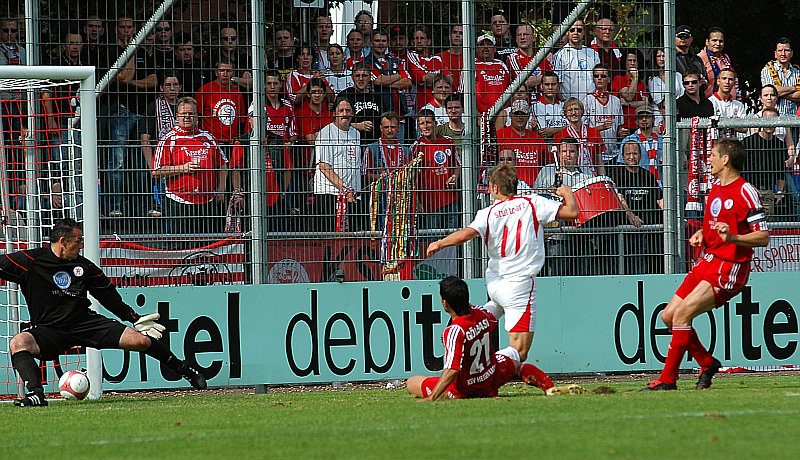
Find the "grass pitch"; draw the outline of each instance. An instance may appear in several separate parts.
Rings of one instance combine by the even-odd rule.
[[[588,393],[547,398],[537,389],[519,384],[502,387],[499,398],[428,403],[417,402],[402,389],[301,392],[274,392],[264,395],[187,395],[163,397],[110,396],[94,402],[53,401],[48,408],[19,408],[0,403],[2,458],[194,458],[466,458],[638,458],[796,458],[800,428],[800,375],[716,377],[711,391],[695,391],[692,377],[679,381],[679,392],[639,393],[646,381],[582,383]],[[600,386],[612,387],[613,394],[596,394],[591,391]]]

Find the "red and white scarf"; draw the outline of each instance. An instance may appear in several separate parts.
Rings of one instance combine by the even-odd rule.
[[[638,131],[637,136],[640,143],[646,148],[647,157],[649,161],[648,166],[649,171],[654,175],[657,181],[660,181],[660,178],[657,161],[658,153],[658,135],[655,131],[651,134],[649,140],[642,131]]]
[[[589,148],[588,135],[588,127],[584,124],[581,125],[580,134],[571,124],[567,126],[567,133],[578,141],[579,145],[578,161],[577,162],[578,166],[585,167],[590,170],[593,175],[596,174],[595,167]]]

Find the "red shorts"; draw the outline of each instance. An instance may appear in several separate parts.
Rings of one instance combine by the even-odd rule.
[[[725,261],[710,254],[703,254],[694,265],[676,292],[679,297],[686,298],[701,281],[707,281],[713,288],[715,299],[715,307],[720,306],[741,292],[747,283],[750,271],[750,262],[741,263]]]
[[[450,398],[460,399],[484,397],[496,397],[500,387],[511,380],[517,374],[515,362],[506,356],[502,355],[496,353],[497,365],[494,373],[491,378],[479,385],[471,386],[460,386],[458,378],[449,385],[444,395]],[[430,396],[440,377],[428,377],[422,383],[422,392],[425,397]]]

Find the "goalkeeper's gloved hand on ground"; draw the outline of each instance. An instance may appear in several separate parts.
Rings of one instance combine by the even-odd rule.
[[[162,325],[156,322],[160,317],[159,312],[142,316],[134,323],[134,328],[139,332],[154,339],[159,339],[162,337],[162,333],[166,328]]]

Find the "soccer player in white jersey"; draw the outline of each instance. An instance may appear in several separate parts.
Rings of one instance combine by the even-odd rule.
[[[505,314],[504,327],[509,333],[509,344],[519,352],[521,362],[525,362],[532,343],[535,326],[535,278],[545,262],[545,249],[543,225],[553,221],[557,218],[570,221],[578,216],[578,206],[570,187],[560,186],[555,193],[565,200],[561,203],[536,195],[517,196],[518,179],[514,167],[507,163],[502,163],[491,170],[489,177],[489,190],[495,199],[493,204],[479,211],[471,225],[430,244],[427,249],[428,257],[447,247],[458,245],[480,236],[486,245],[489,259],[486,275],[487,290],[491,300],[484,308],[497,310],[496,318]]]

